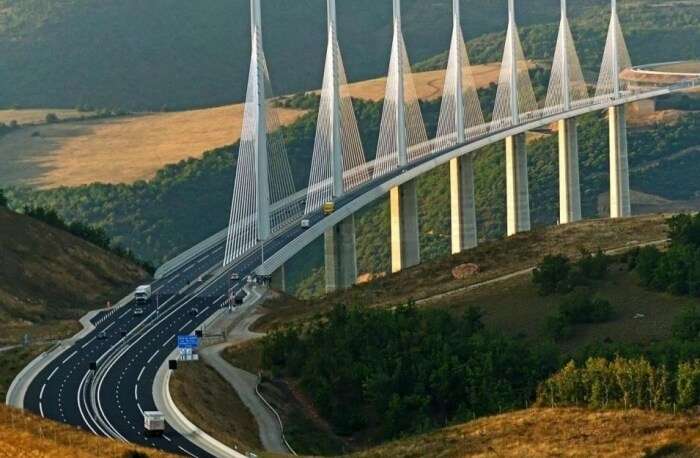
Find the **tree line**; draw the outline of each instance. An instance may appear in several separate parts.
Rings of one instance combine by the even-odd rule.
[[[425,431],[457,421],[465,421],[474,417],[525,406],[533,398],[538,384],[558,367],[558,354],[550,345],[530,344],[485,330],[479,312],[473,309],[461,316],[455,317],[442,310],[420,310],[409,304],[392,310],[337,306],[331,312],[302,327],[293,327],[271,333],[263,342],[263,359],[265,367],[275,374],[298,379],[324,417],[329,420],[339,434],[351,434],[362,431],[379,440],[397,437],[403,434]]]

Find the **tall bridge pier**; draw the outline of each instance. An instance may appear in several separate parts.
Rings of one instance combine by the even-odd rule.
[[[565,224],[580,221],[582,217],[579,169],[579,158],[577,128],[577,122],[575,118],[559,120],[558,125],[559,151],[559,220],[560,224]]]
[[[474,168],[472,154],[467,154],[450,161],[450,185],[451,207],[451,248],[454,255],[463,251],[477,246],[477,227],[475,203]]]
[[[610,153],[610,214],[611,218],[622,218],[632,216],[631,207],[629,180],[629,172],[627,142],[626,109],[624,105],[618,105],[609,108],[609,131]]]
[[[526,134],[525,133],[506,138],[506,171],[507,217],[507,235],[510,236],[522,232],[531,230],[528,172],[527,163],[528,159],[526,141]]]
[[[354,216],[350,216],[335,226],[326,231],[324,237],[325,269],[325,274],[326,292],[330,293],[337,290],[349,288],[355,284],[358,276],[356,254],[356,242]]]
[[[416,187],[416,181],[412,180],[400,186],[390,189],[390,215],[391,237],[391,264],[393,274],[406,268],[414,266],[420,263],[420,248],[418,214],[418,203]]]

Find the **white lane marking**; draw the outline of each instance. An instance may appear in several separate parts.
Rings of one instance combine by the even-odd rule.
[[[212,302],[215,304],[217,304],[220,300],[224,299],[226,295],[224,294],[223,294]]]
[[[51,373],[48,377],[47,380],[48,381],[52,380],[51,379],[55,374],[58,370],[60,368],[56,367]]]
[[[115,322],[113,322],[105,328],[102,330],[105,332],[115,324]]]
[[[177,447],[185,453],[192,457],[197,458],[198,458],[197,455],[194,454],[185,449],[181,446],[179,446]]]
[[[181,331],[185,329],[188,325],[192,323],[192,320],[190,320],[186,323],[181,327],[180,327],[178,331]]]
[[[145,366],[144,365],[141,369],[137,378],[137,382],[139,382],[145,370]]]
[[[224,247],[223,245],[221,246],[212,252],[213,253],[217,253],[217,252],[222,250]]]
[[[172,336],[169,338],[163,343],[162,348],[168,345],[168,343],[172,340],[174,336]]]
[[[83,344],[81,348],[85,348],[93,342],[96,338],[97,337],[93,337],[93,338],[84,344]]]
[[[46,386],[46,384],[43,384],[40,392],[40,397],[39,395],[40,402],[43,398],[44,393]]]
[[[149,365],[156,356],[159,352],[159,350],[156,350],[156,351],[148,360],[147,362]]]
[[[40,409],[40,413],[43,419],[44,415],[42,402],[40,402],[39,405]]]
[[[190,264],[188,267],[182,270],[183,273],[188,271],[192,269],[195,265],[196,264]]]
[[[138,401],[138,385],[137,383],[134,387],[134,392],[135,400]]]
[[[64,364],[72,358],[79,352],[77,350],[75,351],[65,359],[63,360],[62,364]]]
[[[180,274],[178,274],[180,273],[176,274],[165,284],[169,284],[173,282],[179,278]]]
[[[169,442],[173,441],[166,435],[164,434],[161,436],[166,439]]]
[[[207,254],[207,255],[201,258],[197,261],[197,263],[201,263],[202,262],[210,257],[210,254]]]

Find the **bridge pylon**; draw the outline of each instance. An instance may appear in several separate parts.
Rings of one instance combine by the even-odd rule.
[[[545,105],[545,113],[554,114],[568,111],[579,103],[588,99],[588,91],[574,43],[567,15],[567,7],[566,0],[561,0],[561,16],[559,32],[553,62],[550,82]],[[577,123],[575,119],[563,119],[558,122],[559,150],[559,224],[565,224],[581,220],[581,205]]]
[[[271,97],[269,73],[262,43],[262,26],[260,0],[251,0],[251,60],[242,131],[236,163],[236,171],[224,262],[224,266],[228,266],[242,255],[264,243],[290,220],[298,217],[303,209],[296,200],[289,200],[296,190],[276,110],[270,101]]]
[[[515,126],[526,120],[538,108],[529,74],[530,64],[525,58],[516,23],[514,0],[508,0],[508,26],[503,59],[491,125],[493,131]],[[508,236],[531,229],[527,162],[528,158],[525,133],[506,138],[506,176],[507,232]]]
[[[453,29],[436,140],[436,145],[439,150],[461,144],[487,132],[475,84],[461,27],[460,0],[453,0]],[[472,153],[450,160],[451,212],[451,245],[453,255],[477,245],[477,228],[474,189],[473,162]]]
[[[610,218],[619,218],[632,216],[629,183],[629,169],[627,145],[626,110],[624,105],[613,105],[608,110],[609,127],[610,169]],[[617,0],[611,0],[611,17],[604,54],[596,90],[596,99],[606,99],[617,100],[629,90],[628,84],[620,77],[622,72],[631,68],[631,61],[620,24],[617,8]]]
[[[393,0],[393,36],[390,62],[376,157],[374,164],[374,178],[378,178],[399,168],[406,167],[408,163],[430,153],[432,146],[427,140],[427,135],[411,73],[410,65],[402,31],[401,10],[401,0]],[[418,201],[416,193],[416,185],[415,180],[390,190],[391,240],[392,271],[396,272],[420,263],[420,246],[418,234]]]
[[[370,178],[348,87],[347,79],[337,38],[336,0],[327,0],[328,40],[322,90],[309,186],[307,191],[306,214],[318,211],[327,202],[336,201],[348,191],[368,181]],[[325,256],[326,290],[330,292],[352,286],[357,281],[357,275],[354,220],[352,216],[325,232]]]

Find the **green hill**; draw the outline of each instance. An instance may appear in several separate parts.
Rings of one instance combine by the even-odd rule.
[[[75,107],[79,105],[136,110],[218,105],[244,99],[250,51],[248,0],[211,0],[190,2],[175,0],[0,0],[0,107]],[[275,91],[279,94],[320,87],[325,41],[325,0],[266,0],[263,5],[266,50]],[[358,81],[384,74],[387,68],[391,37],[391,3],[372,0],[339,0],[338,4],[339,36],[350,78]],[[446,49],[449,44],[451,1],[404,0],[403,9],[408,48],[413,59],[418,62]],[[468,38],[504,29],[506,1],[485,4],[480,0],[464,0],[464,29]],[[558,0],[530,0],[521,17],[522,25],[555,21],[558,14]]]
[[[2,233],[0,241],[0,329],[2,336],[0,343],[16,343],[24,333],[30,333],[34,338],[57,337],[75,330],[77,319],[88,310],[103,307],[108,300],[114,301],[130,290],[134,284],[148,278],[148,273],[136,265],[76,236],[32,218],[12,212],[0,206],[0,226]]]

